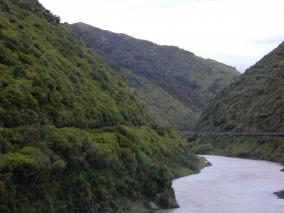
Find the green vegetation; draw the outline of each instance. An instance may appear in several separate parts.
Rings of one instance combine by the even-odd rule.
[[[279,137],[263,136],[259,137],[243,136],[242,137],[238,136],[203,136],[194,139],[192,138],[188,138],[189,143],[191,148],[193,152],[200,154],[211,154],[245,158],[254,159],[266,160],[283,163],[284,165],[284,143],[283,138]]]
[[[36,123],[47,124],[53,124],[59,127],[73,126],[81,128],[90,128],[118,124],[131,124],[138,125],[146,123],[147,118],[141,106],[137,103],[137,99],[128,89],[122,79],[109,69],[67,29],[44,18],[47,10],[41,9],[36,1],[13,1],[13,5],[7,1],[1,1],[1,31],[0,36],[1,42],[0,46],[2,56],[0,57],[1,71],[0,117],[3,126],[11,127]],[[32,12],[23,8],[21,2],[31,2]]]
[[[0,0],[0,212],[130,212],[149,208],[152,201],[159,207],[171,207],[176,205],[170,181],[175,177],[196,172],[201,168],[201,162],[190,153],[189,147],[176,132],[154,126],[136,97],[118,74],[106,66],[96,54],[85,46],[65,25],[59,23],[60,19],[41,6],[37,0]]]
[[[247,70],[245,74],[237,81],[221,92],[202,114],[198,124],[199,131],[234,132],[284,132],[284,43],[274,50],[253,66]],[[284,142],[284,138],[268,137],[219,137],[202,137],[195,141],[189,138],[191,145],[197,152],[206,153],[213,153],[244,157],[270,160],[284,163]]]
[[[160,46],[150,42],[136,39],[123,34],[117,34],[99,29],[82,23],[78,23],[71,26],[74,32],[82,38],[89,46],[94,48],[98,54],[100,54],[108,64],[123,75],[133,89],[138,95],[145,106],[150,113],[152,119],[160,126],[170,126],[181,130],[188,129],[192,129],[200,113],[207,105],[208,101],[221,91],[222,89],[236,79],[239,74],[234,68],[225,65],[211,60],[206,60],[196,56],[192,53],[172,46]]]
[[[198,125],[198,128],[202,130],[225,131],[239,131],[250,132],[264,131],[271,132],[284,131],[284,47],[284,42],[279,47],[266,56],[260,61],[246,71],[244,75],[241,76],[240,80],[234,83],[220,93],[206,110],[203,112]]]
[[[166,92],[160,87],[156,85],[152,82],[141,76],[137,75],[133,72],[129,71],[125,71],[123,74],[124,78],[133,85],[132,89],[144,104],[151,118],[156,122],[158,126],[165,127],[171,127],[176,129],[180,129],[182,127],[193,128],[193,121],[196,121],[199,114],[193,111],[183,103]]]
[[[154,202],[161,207],[171,207],[175,202],[174,195],[171,189],[171,180],[175,177],[199,171],[201,165],[195,157],[188,152],[188,147],[175,132],[168,130],[156,130],[146,127],[129,127],[125,126],[109,127],[97,130],[84,130],[70,127],[60,128],[53,126],[35,126],[28,126],[11,129],[5,129],[1,130],[2,153],[0,161],[1,174],[0,183],[0,212],[7,212],[63,212],[129,212],[134,202],[141,202],[144,206],[149,208],[149,203]]]

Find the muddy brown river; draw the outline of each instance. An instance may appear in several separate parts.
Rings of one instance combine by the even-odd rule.
[[[214,156],[203,156],[214,165],[206,168],[198,174],[185,177],[178,179],[173,182],[173,186],[180,208],[171,210],[167,210],[157,211],[160,213],[284,213],[284,199],[279,199],[272,193],[284,189],[284,172],[279,171],[284,167],[279,164],[265,161],[252,160]]]

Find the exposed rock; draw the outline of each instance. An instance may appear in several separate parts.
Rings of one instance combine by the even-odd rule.
[[[153,210],[158,210],[159,208],[154,202],[150,202],[150,208]]]
[[[212,166],[212,163],[208,161],[205,162],[206,166]]]
[[[203,166],[206,167],[212,166],[212,163],[208,161],[205,157],[201,156],[199,156],[200,161],[204,162],[203,163]]]
[[[281,190],[277,192],[274,192],[275,195],[279,197],[278,198],[284,199],[284,190]]]
[[[169,189],[168,189],[165,191],[158,194],[157,195],[155,202],[159,209],[166,209],[179,208],[179,205],[177,203],[174,191],[172,187]]]

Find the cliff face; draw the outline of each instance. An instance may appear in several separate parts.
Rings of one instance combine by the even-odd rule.
[[[209,100],[225,87],[235,80],[239,73],[233,68],[217,62],[200,58],[196,56],[192,53],[172,46],[162,46],[146,41],[133,38],[123,34],[118,34],[103,30],[81,23],[70,25],[74,32],[100,55],[101,55],[108,64],[123,75],[150,113],[151,117],[161,126],[171,126],[180,129],[189,129],[193,127],[200,113],[207,105]]]
[[[0,0],[0,212],[129,212],[133,203],[140,202],[142,207],[150,208],[150,201],[161,207],[169,207],[175,195],[171,194],[171,178],[182,174],[198,171],[200,165],[198,159],[191,154],[188,146],[176,132],[164,129],[152,128],[149,117],[137,98],[119,75],[104,64],[104,62],[65,26],[59,23],[60,19],[41,6],[36,0]]]

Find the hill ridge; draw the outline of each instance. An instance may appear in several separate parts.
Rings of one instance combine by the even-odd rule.
[[[209,105],[203,112],[196,126],[196,131],[215,132],[234,132],[230,135],[201,135],[200,137],[190,136],[188,139],[193,149],[198,153],[206,153],[247,158],[259,159],[279,162],[284,163],[284,137],[283,139],[284,126],[284,41],[282,43],[245,72],[239,79],[221,92]],[[248,135],[242,134],[244,131]]]
[[[233,68],[209,59],[203,59],[190,52],[175,46],[159,45],[149,41],[137,39],[127,35],[110,32],[82,23],[70,25],[74,32],[100,55],[101,55],[108,64],[123,75],[133,89],[142,101],[156,123],[161,126],[171,126],[178,129],[189,129],[193,128],[194,124],[203,108],[207,105],[208,101],[216,95],[219,91],[237,78],[239,73]],[[143,81],[143,87],[136,82]],[[160,96],[163,98],[156,98]],[[163,115],[168,114],[168,116]]]

